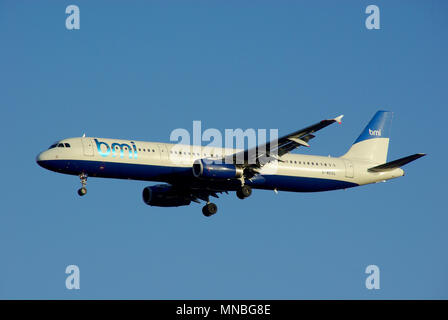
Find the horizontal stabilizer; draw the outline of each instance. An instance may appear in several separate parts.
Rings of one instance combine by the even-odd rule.
[[[405,165],[426,155],[427,154],[421,153],[416,154],[412,155],[402,158],[377,166],[368,169],[368,171],[373,172],[381,172],[393,170],[397,168],[399,168]]]

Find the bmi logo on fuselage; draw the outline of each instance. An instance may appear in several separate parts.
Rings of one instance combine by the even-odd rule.
[[[130,143],[132,147],[128,144],[124,143],[112,143],[109,147],[109,144],[105,142],[101,142],[97,140],[99,139],[94,139],[95,142],[97,147],[98,153],[100,155],[104,157],[106,157],[112,154],[112,157],[116,157],[119,150],[120,154],[120,158],[124,158],[124,151],[128,151],[129,159],[137,159],[137,149],[134,142],[131,141]]]
[[[375,130],[373,130],[369,129],[369,135],[374,136],[381,136],[381,129]]]

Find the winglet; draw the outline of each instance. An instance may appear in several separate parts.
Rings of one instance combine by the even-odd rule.
[[[341,115],[333,119],[335,121],[339,123],[340,125],[342,123],[342,119],[344,116],[345,115]]]

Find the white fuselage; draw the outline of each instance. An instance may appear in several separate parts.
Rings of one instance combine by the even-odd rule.
[[[177,179],[194,180],[192,173],[192,165],[195,160],[204,158],[215,159],[221,159],[225,155],[230,155],[241,150],[208,147],[113,139],[82,137],[60,140],[58,145],[39,154],[37,160],[40,165],[50,170],[62,173],[77,175],[84,173],[89,176],[98,177],[172,182]],[[246,182],[254,188],[309,192],[341,189],[383,181],[402,176],[404,172],[399,168],[385,172],[369,172],[368,169],[381,163],[368,160],[350,159],[342,157],[330,157],[295,154],[287,154],[261,168],[258,175]]]

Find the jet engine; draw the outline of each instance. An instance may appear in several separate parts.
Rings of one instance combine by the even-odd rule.
[[[143,201],[147,204],[152,206],[167,207],[173,207],[184,206],[189,205],[191,201],[182,195],[177,193],[170,185],[166,184],[159,184],[161,185],[149,186],[143,189]]]
[[[233,164],[229,164],[223,163],[220,159],[219,161],[207,159],[197,159],[194,163],[192,168],[193,174],[196,178],[213,179],[230,179],[239,178],[243,176],[243,169]]]

